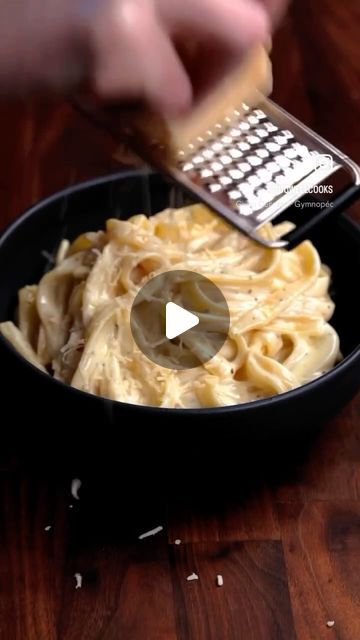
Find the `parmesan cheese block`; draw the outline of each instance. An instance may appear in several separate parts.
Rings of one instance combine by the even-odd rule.
[[[171,164],[176,164],[188,154],[193,154],[198,146],[208,139],[215,130],[217,135],[233,121],[241,118],[245,104],[251,108],[257,106],[272,90],[272,68],[269,56],[271,42],[255,47],[246,54],[240,66],[217,83],[215,87],[202,98],[198,99],[189,113],[177,119],[170,119],[153,112],[147,107],[132,104],[127,107],[116,105],[106,107],[99,102],[95,96],[83,96],[76,101],[78,108],[95,122],[110,133],[118,141],[124,143],[141,158],[154,166],[166,167]],[[185,49],[187,67],[204,68],[196,44],[191,43]],[[198,88],[194,79],[195,93]]]
[[[179,150],[186,150],[189,144],[195,144],[199,136],[203,138],[208,137],[207,131],[212,131],[215,124],[228,125],[224,118],[234,119],[239,117],[233,110],[243,112],[243,104],[253,107],[272,91],[272,73],[270,61],[267,53],[264,48],[257,48],[248,55],[241,66],[218,85],[216,89],[201,102],[185,117],[177,121],[168,122],[168,128],[171,135],[171,143]]]
[[[243,104],[253,108],[272,92],[272,68],[267,49],[262,46],[257,46],[248,53],[240,67],[223,79],[210,94],[198,102],[188,114],[180,118],[170,120],[144,109],[128,115],[129,126],[139,140],[146,141],[155,147],[160,145],[162,149],[162,154],[166,161],[173,160],[179,157],[179,152],[188,153],[194,153],[194,149],[214,133],[214,126],[218,125],[216,130],[219,134],[220,127],[228,127],[231,121],[240,118],[244,110]]]

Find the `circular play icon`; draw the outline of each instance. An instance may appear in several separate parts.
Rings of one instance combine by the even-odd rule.
[[[205,363],[215,356],[224,344],[228,334],[230,318],[227,303],[220,289],[207,278],[194,272],[182,270],[176,270],[163,273],[151,279],[140,289],[133,303],[131,311],[131,328],[133,337],[140,350],[154,363],[172,369],[180,370],[193,368]]]

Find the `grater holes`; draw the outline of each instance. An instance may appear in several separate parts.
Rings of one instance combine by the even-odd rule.
[[[263,139],[268,137],[270,134],[267,130],[261,129],[255,129],[254,133],[259,137]]]
[[[270,172],[264,168],[257,170],[256,174],[260,179],[262,182],[266,184],[272,181],[272,176],[271,172]]]
[[[288,144],[288,140],[285,136],[281,135],[275,135],[273,139],[278,145],[283,146]]]
[[[295,150],[296,150],[298,156],[305,158],[310,156],[310,151],[307,146],[297,142],[292,144],[292,148]]]
[[[273,123],[269,121],[268,121],[263,124],[265,125],[263,125],[266,130],[271,133],[271,132],[275,132],[279,130],[277,126]]]
[[[235,159],[241,158],[243,155],[242,151],[241,151],[238,149],[234,148],[234,149],[229,150],[229,153],[232,158]]]
[[[229,172],[229,174],[233,180],[240,180],[244,177],[244,173],[241,170],[237,169],[231,169]]]
[[[246,182],[239,184],[238,187],[239,191],[246,197],[244,198],[250,198],[253,193],[253,189],[251,185],[250,185]]]
[[[258,136],[250,135],[246,137],[246,142],[253,146],[259,144],[261,140],[260,139]]]
[[[287,148],[289,149],[285,149],[284,153],[286,157],[290,159],[294,159],[298,157],[298,154],[296,150],[292,148]]]
[[[283,173],[275,177],[275,183],[280,186],[282,186],[286,185],[288,181],[286,176]]]
[[[232,178],[228,175],[224,175],[226,176],[221,176],[219,179],[219,183],[223,186],[225,187],[231,185],[233,182]]]
[[[228,155],[223,155],[220,157],[220,161],[223,165],[227,166],[226,165],[232,164],[232,158]]]
[[[265,204],[266,203],[269,201],[269,195],[268,191],[264,188],[262,188],[258,190],[256,195],[257,195],[258,200],[262,200]]]
[[[211,163],[210,167],[214,173],[218,173],[218,172],[222,171],[223,167],[223,166],[220,162],[214,161],[216,162]]]
[[[266,169],[273,174],[280,172],[281,170],[279,166],[276,162],[272,160],[272,161],[265,164],[264,167]]]
[[[233,138],[239,138],[241,135],[241,130],[240,132],[239,128],[232,128],[231,130],[230,128],[229,134],[233,140]]]
[[[253,167],[257,167],[261,165],[262,165],[262,160],[258,156],[254,155],[246,157],[246,161]]]
[[[237,166],[243,173],[247,173],[247,172],[251,171],[251,165],[246,162],[241,162],[237,164]]]
[[[265,144],[265,147],[269,152],[274,153],[278,152],[280,149],[280,145],[274,142],[269,142]]]
[[[223,145],[228,145],[233,143],[233,141],[232,137],[228,135],[223,135],[220,140]]]
[[[290,131],[278,127],[260,110],[253,110],[246,114],[233,112],[240,122],[227,118],[220,127],[218,123],[206,132],[208,136],[206,140],[197,139],[201,146],[189,160],[181,163],[182,170],[195,173],[200,179],[204,188],[214,194],[226,193],[231,201],[231,207],[241,215],[248,216],[254,215],[254,220],[266,218],[266,211],[260,214],[258,210],[263,209],[278,198],[285,188],[299,181],[311,171],[312,152],[305,145],[300,143]]]
[[[265,113],[261,110],[259,109],[255,109],[253,112],[256,117],[260,120],[266,119],[267,117]]]
[[[283,155],[279,155],[279,156],[274,157],[275,161],[281,169],[286,169],[291,166],[291,160]]]
[[[223,143],[217,141],[211,145],[211,149],[216,153],[218,153],[222,151],[224,147]]]
[[[255,152],[257,156],[263,160],[270,157],[270,154],[268,150],[261,148],[260,148],[255,151]]]
[[[245,204],[240,204],[238,207],[238,211],[240,215],[245,216],[251,216],[253,212],[253,211],[249,204],[243,203]]]
[[[261,186],[262,185],[262,181],[258,175],[252,175],[248,178],[248,182],[252,188],[256,188]]]
[[[209,149],[205,149],[202,153],[203,156],[206,161],[210,160],[214,157],[215,153],[213,150]]]
[[[238,200],[240,197],[241,199],[241,193],[239,190],[235,189],[232,190],[228,192],[228,197],[232,200]]]
[[[289,167],[286,171],[286,178],[288,182],[289,185],[294,185],[292,184],[296,183],[296,171],[293,167]]]
[[[201,177],[205,179],[213,177],[213,171],[210,169],[203,169],[201,172]]]
[[[211,193],[215,193],[220,191],[222,190],[222,186],[221,185],[217,183],[214,183],[209,185],[209,189]]]

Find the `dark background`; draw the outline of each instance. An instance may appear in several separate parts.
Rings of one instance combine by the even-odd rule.
[[[99,451],[90,450],[85,440],[79,450],[66,430],[65,442],[59,432],[51,434],[51,417],[45,446],[36,433],[36,415],[18,428],[7,415],[1,418],[3,440],[0,464],[0,640],[288,640],[319,640],[330,638],[353,640],[360,638],[360,401],[359,397],[309,442],[267,445],[238,444],[238,450],[209,450],[206,442],[194,447],[179,435],[167,451],[143,449],[140,442],[128,448],[115,437],[105,448],[99,424]],[[274,43],[275,100],[360,163],[360,3],[356,0],[294,0],[287,18]],[[122,151],[66,105],[0,105],[0,222],[2,226],[35,201],[56,190],[81,180],[117,170]],[[165,531],[151,541],[137,542],[137,535],[159,524],[164,525]],[[83,480],[79,503],[71,497],[70,482],[77,475]],[[83,575],[83,588],[75,591],[75,571]],[[186,583],[186,576],[196,570],[200,582]],[[215,579],[218,572],[224,576],[224,587],[216,588]],[[84,416],[69,416],[69,424],[75,423]],[[327,628],[326,621],[335,620],[335,627]],[[173,545],[175,538],[183,540],[180,546]],[[359,208],[351,213],[360,219]]]

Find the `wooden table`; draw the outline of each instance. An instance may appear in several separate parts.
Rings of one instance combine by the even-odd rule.
[[[71,456],[72,441],[63,443],[63,457],[55,465],[56,453],[37,443],[21,448],[21,441],[2,448],[0,468],[0,640],[285,640],[360,639],[360,402],[358,397],[312,441],[288,446],[241,446],[227,457],[207,450],[206,444],[194,450],[191,442],[180,456],[176,441],[165,453],[138,450],[112,452],[111,462],[106,455],[106,446],[98,456],[83,446],[83,455]],[[357,0],[296,0],[274,44],[275,100],[360,162],[360,5]],[[1,148],[0,165],[1,224],[6,223],[34,201],[55,190],[85,178],[117,169],[112,144],[66,105],[30,105],[0,107]],[[160,524],[165,530],[154,538],[138,541],[138,534]],[[83,482],[79,502],[71,496],[70,482],[77,475]],[[75,573],[82,574],[82,589],[75,589]],[[185,578],[195,570],[200,580],[189,583]],[[224,586],[216,586],[216,575],[223,575]]]

